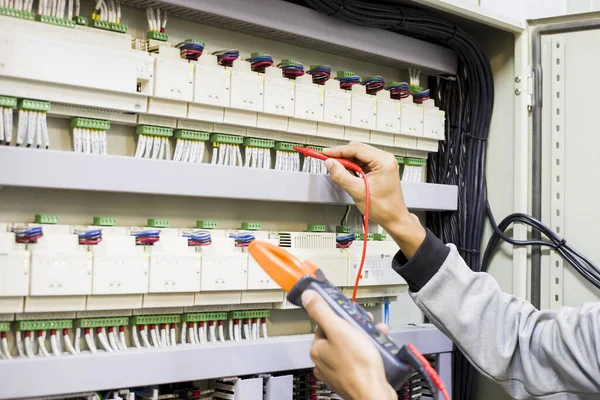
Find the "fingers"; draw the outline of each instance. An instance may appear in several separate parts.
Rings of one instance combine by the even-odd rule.
[[[334,337],[335,335],[343,326],[340,322],[344,322],[341,318],[337,316],[327,303],[318,293],[313,290],[306,290],[302,295],[302,304],[311,319],[316,322],[319,327],[328,338]]]
[[[389,328],[386,324],[382,323],[377,323],[379,324],[376,324],[377,329],[384,334],[387,335],[389,334]]]
[[[358,142],[350,142],[348,145],[338,146],[331,148],[327,148],[323,150],[323,153],[331,157],[350,159],[355,159],[367,164],[368,164],[381,158],[382,154],[386,154],[386,153],[371,146]]]
[[[332,159],[325,160],[325,165],[329,171],[332,181],[335,183],[348,193],[356,200],[365,196],[364,189],[364,184],[361,178],[356,177],[337,161]]]

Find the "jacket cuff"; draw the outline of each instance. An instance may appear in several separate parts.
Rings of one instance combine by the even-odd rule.
[[[417,251],[409,261],[401,250],[395,255],[392,265],[393,269],[407,281],[410,292],[417,292],[428,283],[431,278],[435,275],[444,263],[450,251],[451,250],[428,229],[426,229],[426,235],[425,239]]]

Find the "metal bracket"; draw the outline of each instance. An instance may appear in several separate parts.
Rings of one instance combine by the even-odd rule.
[[[527,71],[528,69],[528,73],[526,77],[527,81],[526,83],[527,85],[527,106],[528,112],[531,112],[533,108],[534,102],[534,72],[532,67],[528,65]]]

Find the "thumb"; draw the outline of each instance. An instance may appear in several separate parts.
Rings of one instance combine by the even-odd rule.
[[[336,159],[329,159],[325,160],[325,164],[330,174],[332,181],[342,188],[344,190],[349,193],[356,202],[357,198],[363,198],[364,194],[363,184],[360,178],[353,175],[340,163]]]
[[[339,323],[340,317],[336,314],[322,297],[314,290],[307,290],[301,294],[302,303],[305,310],[309,316],[319,327],[324,332],[327,337],[331,337],[330,335],[337,330],[340,325]]]

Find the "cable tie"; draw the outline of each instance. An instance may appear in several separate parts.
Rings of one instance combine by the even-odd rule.
[[[455,25],[457,24],[453,24],[454,29],[452,34],[448,40],[447,38],[447,42],[449,42],[454,39],[458,30],[457,26]]]
[[[401,19],[400,22],[393,27],[392,30],[396,30],[400,27],[404,28],[404,22],[405,18],[404,11],[403,13],[402,9],[398,9],[401,15]]]
[[[473,249],[469,249],[463,248],[461,246],[460,250],[466,253],[477,255],[481,253],[479,252],[481,251]]]
[[[483,138],[471,135],[470,133],[465,132],[464,136],[478,141],[485,142],[487,141],[487,138]]]
[[[344,9],[348,1],[349,0],[344,0],[344,1],[341,6],[332,12],[332,13],[326,15],[330,16],[334,16],[338,14],[338,13]]]
[[[563,238],[558,244],[555,249],[556,251],[560,251],[563,247],[565,247],[567,242],[566,239]]]

